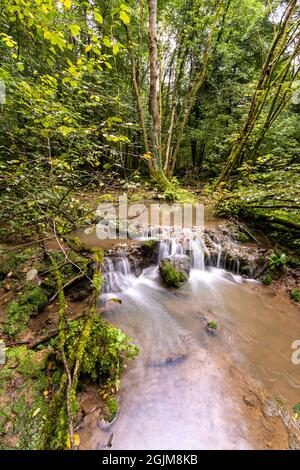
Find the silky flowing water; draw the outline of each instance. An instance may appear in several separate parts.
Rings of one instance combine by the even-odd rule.
[[[147,268],[137,277],[134,273],[127,257],[107,258],[105,262],[104,291],[100,303],[106,306],[105,318],[126,332],[140,348],[140,353],[134,361],[128,363],[122,378],[122,387],[118,397],[120,401],[120,411],[116,421],[109,427],[107,437],[113,432],[113,449],[251,449],[251,438],[244,412],[244,404],[234,382],[229,378],[233,360],[257,386],[262,387],[269,396],[281,398],[290,409],[300,399],[300,366],[292,363],[292,343],[300,337],[300,309],[284,298],[274,295],[271,289],[221,269],[221,249],[213,267],[205,265],[204,256],[205,248],[199,238],[190,254],[192,267],[189,284],[181,290],[166,289],[161,282],[157,265]],[[173,240],[160,242],[159,260],[174,253],[183,254],[182,245]],[[95,428],[90,430],[89,448],[100,448],[103,437],[95,421]],[[206,327],[208,320],[216,320],[218,325],[217,335],[208,334]],[[113,297],[118,297],[123,303],[106,302]]]

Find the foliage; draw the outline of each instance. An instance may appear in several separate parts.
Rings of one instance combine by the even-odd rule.
[[[268,265],[270,270],[279,270],[283,269],[286,265],[287,261],[287,258],[285,254],[283,252],[280,256],[274,253],[270,255]]]
[[[208,328],[212,329],[213,330],[217,330],[217,328],[218,326],[216,321],[214,320],[212,320],[207,323]]]
[[[18,297],[17,300],[12,300],[8,305],[6,309],[6,316],[4,328],[5,333],[11,336],[23,332],[26,328],[30,317],[40,312],[48,303],[48,298],[43,288],[35,285],[28,285],[25,290],[24,294]]]
[[[293,288],[290,292],[290,296],[292,300],[296,302],[300,302],[300,291],[295,288]]]
[[[285,158],[269,154],[267,158],[262,158],[255,167],[250,167],[245,175],[236,182],[236,186],[232,191],[224,190],[219,196],[216,209],[218,214],[222,215],[240,217],[266,233],[274,241],[295,251],[295,253],[300,253],[300,186],[299,182],[300,168],[298,163],[291,163],[292,159],[289,155]]]
[[[175,268],[171,262],[167,260],[164,260],[163,264],[160,265],[160,271],[162,278],[166,284],[167,286],[172,287],[178,288],[185,280],[185,278],[183,274]]]
[[[274,279],[274,274],[270,272],[267,272],[262,279],[263,284],[267,286],[271,285]]]
[[[133,344],[131,339],[126,336],[122,331],[110,325],[100,316],[96,316],[93,320],[89,339],[85,346],[85,354],[82,361],[81,368],[81,373],[89,375],[93,381],[104,382],[109,380],[111,384],[119,382],[122,365],[122,358],[133,358],[137,355],[138,349]],[[84,323],[80,321],[74,321],[69,323],[69,330],[66,337],[66,348],[69,353],[78,346],[78,338],[83,327]]]

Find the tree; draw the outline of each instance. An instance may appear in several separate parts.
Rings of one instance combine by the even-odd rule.
[[[267,54],[251,102],[248,114],[243,126],[231,150],[225,166],[218,179],[217,186],[219,186],[228,180],[231,173],[243,159],[242,154],[243,150],[258,122],[260,116],[265,107],[272,92],[274,97],[269,105],[269,111],[253,149],[250,155],[254,159],[264,136],[286,104],[291,94],[291,85],[298,75],[300,68],[296,65],[295,70],[293,61],[299,52],[300,41],[299,39],[300,27],[299,18],[294,15],[297,7],[297,0],[291,0],[286,6],[279,23],[278,28],[275,29],[274,37]],[[291,47],[292,51],[288,52]]]

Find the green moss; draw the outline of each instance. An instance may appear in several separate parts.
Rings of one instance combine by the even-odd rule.
[[[107,405],[109,410],[110,416],[109,421],[113,421],[115,418],[117,414],[119,409],[119,405],[117,401],[114,397],[111,397],[107,399]]]
[[[217,330],[217,328],[218,326],[216,321],[214,320],[212,320],[207,323],[208,328],[212,329],[213,330]]]
[[[36,352],[30,350],[26,350],[26,352],[21,354],[19,358],[19,364],[17,368],[17,371],[26,377],[35,378],[39,377],[42,371],[46,368],[49,356],[52,350],[46,349]]]
[[[26,291],[24,295],[20,297],[19,302],[22,305],[30,304],[31,313],[33,314],[37,313],[43,309],[47,304],[48,302],[48,298],[43,289],[39,286],[34,286]]]
[[[12,300],[8,305],[6,309],[6,318],[3,330],[5,334],[12,336],[18,333],[20,333],[26,330],[27,326],[30,316],[30,310],[28,306],[20,305],[16,300]]]
[[[56,291],[56,283],[54,279],[50,274],[49,276],[44,278],[41,284],[41,287],[46,295],[49,297],[51,297]]]
[[[147,249],[151,249],[149,250],[155,249],[155,248],[157,245],[157,240],[149,240],[145,242],[144,242],[142,246],[146,248]]]
[[[250,239],[245,233],[241,232],[238,235],[238,241],[242,243],[247,243],[251,240]]]
[[[0,378],[2,389],[2,397],[4,400],[4,404],[0,413],[0,431],[2,444],[0,448],[11,448],[13,442],[13,448],[22,449],[37,449],[43,425],[46,418],[48,403],[44,396],[44,392],[49,389],[48,380],[44,370],[46,366],[50,350],[46,349],[36,352],[28,350],[26,346],[21,346],[7,349],[7,363],[0,372]],[[12,368],[10,367],[17,362],[17,367]],[[13,389],[13,395],[10,394]]]
[[[296,302],[300,302],[300,291],[295,288],[290,291],[290,296],[292,300]]]
[[[160,266],[160,272],[163,279],[167,286],[172,287],[178,288],[185,279],[184,275],[177,270],[176,269],[172,264],[172,263],[166,260],[162,266]]]
[[[19,269],[22,263],[27,260],[31,257],[33,253],[33,249],[26,249],[20,253],[18,252],[14,252],[6,254],[2,254],[0,258],[0,280],[4,279],[8,273],[12,271],[15,275],[18,274]]]
[[[271,285],[274,279],[274,277],[272,273],[268,272],[267,272],[263,278],[262,281],[263,284],[267,286]]]
[[[300,402],[296,404],[293,408],[294,412],[298,414],[299,416],[300,414]]]
[[[6,316],[4,328],[4,333],[12,336],[13,335],[20,333],[26,330],[29,319],[31,315],[35,315],[43,309],[48,304],[48,298],[44,290],[39,286],[34,285],[27,287],[25,293],[17,298],[17,299],[10,302],[6,308]]]

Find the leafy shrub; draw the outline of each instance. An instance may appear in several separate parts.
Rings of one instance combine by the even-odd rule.
[[[113,397],[109,397],[107,401],[107,405],[110,413],[109,421],[113,421],[117,414],[119,409],[119,406],[117,400]]]
[[[267,286],[271,285],[274,279],[273,274],[269,272],[268,271],[264,277],[263,276],[262,283]]]
[[[103,383],[108,381],[113,386],[118,383],[122,369],[123,360],[127,358],[132,360],[138,353],[138,348],[133,344],[131,339],[125,333],[109,324],[100,316],[96,316],[93,321],[89,338],[85,348],[85,353],[81,365],[81,373],[89,375],[93,381]],[[66,345],[69,353],[78,347],[78,339],[80,332],[84,324],[82,320],[69,322],[69,329],[66,339]],[[54,339],[53,344],[55,345],[58,339]]]
[[[300,291],[295,288],[293,288],[290,293],[290,296],[293,301],[298,302],[300,301]]]
[[[283,253],[279,256],[274,253],[269,257],[269,268],[272,270],[281,270],[286,266],[287,262],[287,256]]]

